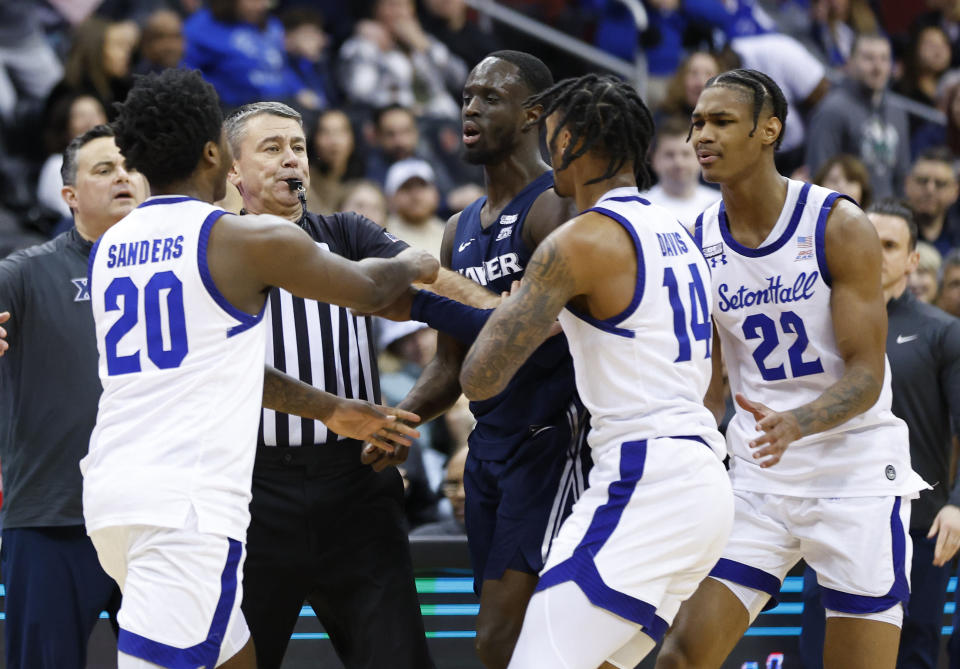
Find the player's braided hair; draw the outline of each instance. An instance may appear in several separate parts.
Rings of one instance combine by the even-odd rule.
[[[589,74],[582,77],[565,79],[542,92],[527,99],[523,105],[527,108],[543,105],[542,121],[555,112],[560,116],[555,131],[548,141],[552,146],[561,128],[566,127],[571,134],[571,141],[561,157],[561,164],[554,169],[563,170],[574,160],[591,151],[608,158],[605,174],[586,182],[592,184],[614,176],[625,164],[632,163],[639,190],[646,190],[652,184],[647,161],[647,153],[654,130],[654,122],[650,111],[635,89],[627,83],[606,75]]]
[[[753,127],[750,133],[752,137],[757,128],[760,114],[764,106],[769,103],[771,110],[771,115],[779,119],[782,127],[779,135],[774,144],[775,149],[779,148],[783,139],[788,109],[785,97],[781,89],[774,80],[765,74],[756,70],[748,69],[736,69],[721,73],[708,80],[704,89],[716,86],[725,87],[737,87],[750,91],[753,96]]]
[[[124,103],[117,105],[118,115],[113,124],[116,142],[129,168],[136,169],[146,176],[153,187],[161,188],[188,177],[196,167],[207,141],[218,142],[221,135],[222,115],[217,94],[212,86],[203,80],[197,70],[166,69],[159,74],[152,74],[137,78]]]

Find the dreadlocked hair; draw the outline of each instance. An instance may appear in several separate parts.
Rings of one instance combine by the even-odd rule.
[[[781,121],[781,131],[774,144],[774,148],[778,149],[783,141],[788,109],[785,97],[781,89],[773,79],[761,72],[751,69],[736,69],[721,73],[708,80],[704,89],[717,86],[722,87],[745,89],[753,94],[753,128],[748,136],[753,136],[757,128],[760,114],[766,104],[771,106],[771,115]]]
[[[571,162],[591,151],[608,158],[605,174],[586,182],[591,185],[612,177],[627,163],[632,163],[638,188],[645,191],[652,183],[647,161],[647,154],[654,130],[654,122],[650,111],[635,89],[627,83],[607,75],[588,74],[579,78],[569,78],[561,81],[544,91],[527,99],[523,105],[527,108],[542,106],[541,123],[554,112],[560,116],[552,137],[547,142],[552,146],[562,128],[566,127],[571,134],[571,140],[564,152],[557,170],[567,169]]]
[[[222,115],[217,94],[212,86],[203,80],[199,72],[195,70],[167,69],[158,74],[137,77],[124,103],[117,105],[118,115],[113,124],[116,142],[126,161],[127,167],[140,171],[154,187],[161,188],[188,177],[196,167],[207,142],[218,142],[221,135]]]

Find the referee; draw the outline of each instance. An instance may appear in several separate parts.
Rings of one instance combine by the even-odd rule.
[[[335,650],[347,669],[428,669],[434,666],[429,655],[414,581],[403,513],[403,481],[394,467],[377,473],[360,461],[362,443],[336,435],[320,423],[264,409],[253,476],[242,607],[254,641],[259,669],[279,668],[303,603],[307,601],[329,634]],[[235,158],[228,178],[240,191],[246,212],[275,214],[298,224],[329,251],[353,260],[371,257],[392,257],[408,246],[374,223],[352,212],[321,216],[308,212],[295,191],[297,181],[309,187],[306,141],[299,112],[279,102],[261,102],[242,106],[223,124]],[[274,287],[267,304],[267,364],[338,396],[379,402],[380,391],[369,318],[353,316],[347,309],[296,297]]]
[[[5,498],[0,517],[3,526],[0,560],[6,590],[5,613],[5,656],[7,669],[82,669],[86,664],[88,641],[102,609],[115,615],[120,603],[120,590],[102,568],[83,524],[79,462],[86,453],[102,389],[98,375],[95,335],[87,281],[88,256],[95,240],[147,197],[146,181],[139,173],[127,171],[110,127],[98,126],[73,140],[64,152],[62,195],[74,214],[74,227],[50,241],[0,259],[0,321],[6,321],[0,332],[0,392],[0,457]]]
[[[933,489],[922,491],[911,507],[910,532],[913,547],[910,584],[910,600],[903,621],[897,667],[901,669],[937,668],[942,620],[950,572],[949,563],[960,547],[960,479],[951,486],[950,458],[952,437],[960,425],[960,320],[935,307],[918,301],[907,288],[907,277],[917,266],[917,229],[911,210],[896,200],[883,200],[866,211],[878,234],[883,250],[882,281],[888,316],[886,352],[891,367],[892,411],[908,424],[912,467],[926,481],[934,483]],[[801,660],[808,669],[822,667],[824,613],[811,569],[805,573],[803,628],[800,644]]]

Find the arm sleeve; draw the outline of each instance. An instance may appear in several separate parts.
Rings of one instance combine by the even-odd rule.
[[[344,212],[335,215],[347,241],[347,245],[351,252],[350,259],[357,260],[371,257],[384,258],[392,258],[409,247],[407,243],[388,232],[384,228],[363,216],[352,212]]]
[[[411,318],[424,323],[437,330],[449,335],[466,344],[471,344],[476,338],[493,311],[474,308],[421,289],[414,298],[411,307]]]
[[[960,436],[960,320],[952,319],[950,323],[944,329],[941,340],[940,377],[940,383],[946,397],[950,416],[951,430],[954,435]],[[957,477],[949,494],[948,503],[960,507],[960,477]]]

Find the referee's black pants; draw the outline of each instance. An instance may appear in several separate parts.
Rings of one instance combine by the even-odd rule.
[[[338,655],[347,669],[431,669],[434,665],[428,651],[415,585],[403,512],[403,481],[394,467],[378,473],[360,463],[360,444],[351,440],[335,446],[258,449],[253,477],[250,527],[248,531],[242,609],[255,643],[258,669],[278,669],[304,602],[308,602],[327,632]]]

